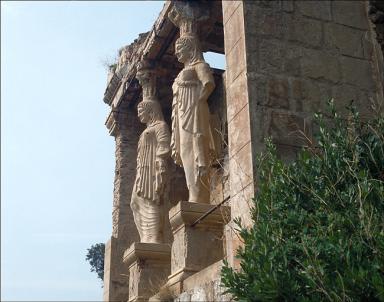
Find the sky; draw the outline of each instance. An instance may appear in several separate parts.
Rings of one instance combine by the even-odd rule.
[[[102,100],[106,86],[107,72],[106,65],[114,63],[119,48],[132,42],[137,38],[139,33],[149,31],[163,7],[164,1],[107,1],[63,1],[57,2],[1,1],[1,301],[102,301],[102,284],[85,260],[87,249],[96,243],[105,242],[110,238],[112,230],[112,204],[115,161],[114,154],[114,138],[109,135],[104,123],[110,109]],[[214,67],[225,68],[224,57],[205,53],[206,60]]]
[[[164,1],[146,2],[77,2],[73,1],[53,2],[1,2],[1,301],[59,301],[102,300],[101,282],[85,260],[87,249],[93,244],[107,241],[112,233],[111,218],[114,170],[114,138],[109,136],[104,123],[110,108],[102,101],[106,83],[105,62],[112,62],[119,48],[132,42],[142,32],[150,30],[163,6]]]

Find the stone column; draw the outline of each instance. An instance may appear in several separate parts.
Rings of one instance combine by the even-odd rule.
[[[139,237],[134,222],[131,208],[130,207],[130,200],[135,174],[136,166],[137,144],[140,131],[142,127],[137,118],[135,111],[118,111],[118,109],[113,109],[108,118],[106,124],[111,135],[115,137],[116,145],[116,149],[115,154],[116,158],[112,220],[112,236],[106,245],[104,277],[104,301],[127,301],[128,297],[128,280],[129,272],[127,267],[123,265],[123,253],[129,247],[132,242],[138,241]]]

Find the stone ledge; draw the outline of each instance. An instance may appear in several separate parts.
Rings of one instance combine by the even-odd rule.
[[[155,260],[170,261],[171,255],[171,247],[167,244],[147,243],[143,243],[135,242],[124,252],[123,261],[126,265],[131,266],[135,261],[140,260],[148,259]]]
[[[174,231],[184,225],[189,226],[209,211],[213,209],[215,205],[199,203],[193,203],[185,201],[180,201],[176,206],[171,209],[169,213],[169,217],[172,228]],[[221,206],[215,210],[202,220],[197,226],[200,225],[221,226],[226,223],[224,217],[230,217],[230,208],[226,206]]]

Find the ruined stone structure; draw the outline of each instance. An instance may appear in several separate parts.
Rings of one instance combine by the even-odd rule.
[[[286,160],[291,160],[302,145],[312,142],[317,128],[313,121],[313,113],[324,110],[327,100],[334,98],[336,107],[342,111],[353,99],[364,118],[369,118],[375,110],[383,110],[383,7],[379,1],[221,1],[167,1],[151,31],[141,35],[132,44],[121,49],[117,66],[110,71],[104,101],[112,108],[105,124],[116,142],[116,163],[112,217],[113,229],[111,238],[106,245],[104,285],[104,301],[228,301],[220,285],[220,270],[223,258],[236,267],[235,252],[240,243],[233,227],[233,219],[240,216],[245,224],[250,223],[249,204],[257,188],[255,158],[264,147],[264,138],[271,136],[281,157]],[[188,121],[182,119],[175,107],[187,111],[190,107],[197,111],[187,116],[193,124],[184,140],[189,146],[190,157],[181,158],[182,168],[176,152],[167,162],[167,184],[161,192],[163,201],[161,210],[166,214],[163,222],[148,231],[150,235],[158,227],[162,234],[162,240],[141,240],[133,216],[142,211],[130,206],[135,186],[140,135],[151,130],[140,122],[137,111],[140,103],[154,94],[164,116],[164,125],[170,125],[171,136],[184,135],[175,125],[175,121],[188,125]],[[211,68],[205,63],[199,51],[225,54],[226,70]],[[199,181],[207,186],[208,192],[191,199],[191,175],[201,177]],[[150,80],[136,69],[141,64],[147,64]],[[153,171],[153,182],[146,183],[157,193],[156,175]],[[161,153],[165,162],[168,151]],[[202,163],[188,170],[190,164]],[[147,200],[158,200],[149,194]],[[176,146],[174,141],[169,146],[170,150]]]

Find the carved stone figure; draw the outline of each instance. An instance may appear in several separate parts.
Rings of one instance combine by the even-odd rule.
[[[181,14],[172,10],[169,16],[173,22],[179,26],[181,35],[175,44],[175,54],[180,62],[184,64],[184,67],[178,75],[173,84],[172,125],[172,136],[171,140],[172,156],[175,162],[184,168],[189,194],[189,202],[209,203],[210,199],[209,169],[214,153],[214,147],[212,134],[210,126],[210,115],[207,101],[209,96],[215,88],[214,79],[210,67],[204,60],[199,41],[193,30],[194,27],[191,18],[184,18]]]
[[[147,70],[139,70],[136,76],[143,88],[143,101],[138,104],[138,116],[141,122],[146,124],[146,128],[141,135],[138,144],[137,167],[136,176],[131,201],[131,206],[134,216],[134,220],[139,233],[141,242],[148,243],[163,243],[164,215],[164,191],[167,181],[167,162],[170,150],[170,135],[167,124],[164,121],[160,105],[154,93],[154,79],[152,74]]]

